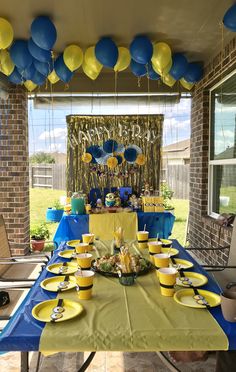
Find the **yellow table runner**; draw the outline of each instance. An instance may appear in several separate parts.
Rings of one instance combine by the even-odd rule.
[[[134,286],[121,286],[117,278],[109,278],[96,274],[94,282],[93,295],[92,299],[85,301],[79,300],[76,291],[72,290],[61,293],[60,297],[80,302],[84,307],[84,313],[74,319],[56,324],[47,323],[43,330],[40,341],[40,350],[49,352],[66,351],[70,352],[87,351],[155,351],[192,350],[228,350],[228,341],[226,336],[211,314],[206,310],[187,308],[177,304],[173,299],[161,296],[159,284],[154,271],[146,275],[138,277]],[[96,252],[92,253],[95,257],[111,251],[110,243],[96,242]],[[139,252],[134,244],[133,249]]]
[[[97,236],[101,240],[112,240],[114,237],[114,232],[118,227],[122,227],[124,230],[124,238],[127,240],[131,240],[136,239],[136,234],[138,227],[137,214],[132,212],[130,213],[116,213],[94,214],[89,215],[89,231]]]

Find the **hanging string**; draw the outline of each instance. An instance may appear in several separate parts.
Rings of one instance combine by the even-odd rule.
[[[51,106],[51,116],[52,126],[51,124],[52,129],[52,133],[54,146],[54,150],[56,150],[55,132],[54,127],[54,101],[53,90],[53,86],[54,85],[50,84],[50,90]]]
[[[117,124],[117,109],[118,111],[117,102],[117,85],[118,71],[115,71],[114,74],[114,104],[115,112],[114,121],[115,125],[114,128],[114,132],[115,132]]]
[[[225,141],[226,141],[224,130],[223,115],[223,83],[221,83],[220,88],[220,99],[221,97],[220,106],[221,104],[220,113],[220,123],[222,135],[223,137],[224,147],[226,150],[226,145]],[[220,66],[221,64],[220,71],[220,81],[222,81],[223,77],[223,67],[224,41],[224,26],[222,20],[219,25],[221,32],[221,61]]]

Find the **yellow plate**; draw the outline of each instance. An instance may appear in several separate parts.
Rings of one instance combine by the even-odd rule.
[[[170,260],[170,264],[172,267],[176,267],[177,266],[178,269],[188,269],[194,266],[192,262],[186,260],[175,258],[176,265],[171,261]]]
[[[52,264],[46,267],[47,271],[48,271],[54,274],[58,274],[62,275],[67,274],[73,274],[78,270],[78,266],[76,262],[67,262],[65,267],[68,269],[65,272],[61,273],[59,271],[62,266],[63,266],[63,262],[58,263]]]
[[[190,282],[191,280],[191,285],[194,287],[199,287],[207,283],[208,282],[208,278],[204,275],[194,272],[184,272],[184,274],[185,278],[189,278]],[[189,286],[186,281],[186,284],[180,280],[180,274],[178,274],[178,276],[176,280],[176,284],[180,286],[187,287]]]
[[[166,253],[170,255],[170,256],[174,256],[178,255],[179,252],[180,251],[174,248],[164,248],[162,247],[161,249],[162,253]]]
[[[59,283],[64,281],[65,279],[65,275],[61,275],[63,276],[57,276],[50,278],[44,279],[40,284],[41,287],[46,290],[54,292],[58,292],[58,287]],[[68,287],[61,290],[62,292],[73,288],[76,286],[76,278],[73,276],[69,276],[69,282]]]
[[[172,244],[172,240],[166,239],[160,239],[161,243],[162,241],[163,247],[170,247]]]
[[[194,293],[193,289],[182,289],[177,291],[174,295],[174,300],[178,303],[184,306],[195,308],[205,308],[207,307],[201,304],[198,304],[194,298]],[[205,290],[198,290],[199,294],[203,296],[211,307],[214,307],[219,305],[221,301],[220,296],[217,294],[213,292]]]
[[[53,313],[53,309],[57,306],[58,300],[59,299],[55,299],[51,300],[48,300],[40,303],[35,306],[32,310],[32,316],[36,319],[40,321],[46,322],[50,322],[51,321],[51,317],[49,316]],[[68,320],[73,318],[80,314],[83,310],[83,309],[82,305],[77,302],[65,299],[64,301],[63,299],[63,305],[62,305],[64,309],[62,318],[56,320],[55,322],[60,322]]]
[[[59,256],[63,258],[69,258],[67,259],[73,258],[72,256],[75,251],[70,249],[68,250],[64,250],[58,253]]]
[[[70,247],[75,248],[75,245],[80,243],[82,241],[78,240],[70,240],[72,241],[67,241],[66,244],[69,248]]]

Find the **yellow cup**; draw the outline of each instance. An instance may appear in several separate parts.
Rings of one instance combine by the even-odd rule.
[[[91,268],[92,254],[86,253],[80,253],[82,254],[78,254],[76,255],[77,261],[77,262],[80,268],[84,270],[89,270]]]
[[[156,274],[159,279],[159,275],[158,270],[160,268],[164,268],[169,266],[169,263],[170,259],[168,254],[164,253],[158,253],[160,254],[155,254],[153,255],[154,263],[156,270]]]
[[[90,204],[86,204],[85,206],[86,214],[90,214],[92,209]]]
[[[90,249],[89,244],[87,243],[77,243],[79,244],[75,244],[75,247],[76,253],[85,253],[89,251]]]
[[[164,267],[166,268],[161,268],[158,270],[160,283],[161,293],[164,296],[166,296],[170,297],[174,295],[175,289],[174,291],[174,286],[176,283],[177,270],[174,268],[170,268]]]
[[[152,257],[156,254],[161,253],[161,251],[162,243],[159,241],[149,241],[148,244],[149,253],[151,262],[154,263],[154,258]]]
[[[149,233],[148,231],[138,231],[137,234],[138,246],[140,249],[144,249],[148,247],[147,245],[148,241]]]
[[[90,233],[86,233],[88,234],[82,234],[82,239],[83,243],[88,243],[90,247],[89,251],[90,250],[94,249],[93,248],[94,238],[95,237],[94,234]]]
[[[89,270],[84,270],[82,271],[80,270],[75,273],[76,280],[77,286],[78,284],[77,291],[80,300],[87,300],[91,298],[92,296],[93,279],[95,274],[93,271]]]

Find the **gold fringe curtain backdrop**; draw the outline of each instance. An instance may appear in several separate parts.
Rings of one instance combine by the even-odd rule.
[[[81,190],[87,194],[91,188],[100,187],[98,188],[111,187],[132,186],[133,190],[140,192],[144,182],[148,182],[152,186],[154,190],[159,190],[161,158],[161,149],[164,115],[141,115],[137,116],[131,115],[103,116],[90,116],[70,115],[66,117],[67,123],[67,192],[73,192]],[[135,144],[141,148],[147,159],[145,165],[139,166],[134,166],[126,163],[116,167],[114,172],[119,174],[112,177],[113,172],[105,165],[93,165],[84,163],[81,159],[82,154],[86,151],[86,148],[92,145],[102,145],[107,139],[115,139],[119,144],[130,145]],[[96,172],[91,170],[95,166],[102,172],[102,176],[98,176]],[[120,172],[123,172],[128,169],[128,176],[124,177],[120,177]],[[131,170],[137,167],[138,169],[134,172]]]

